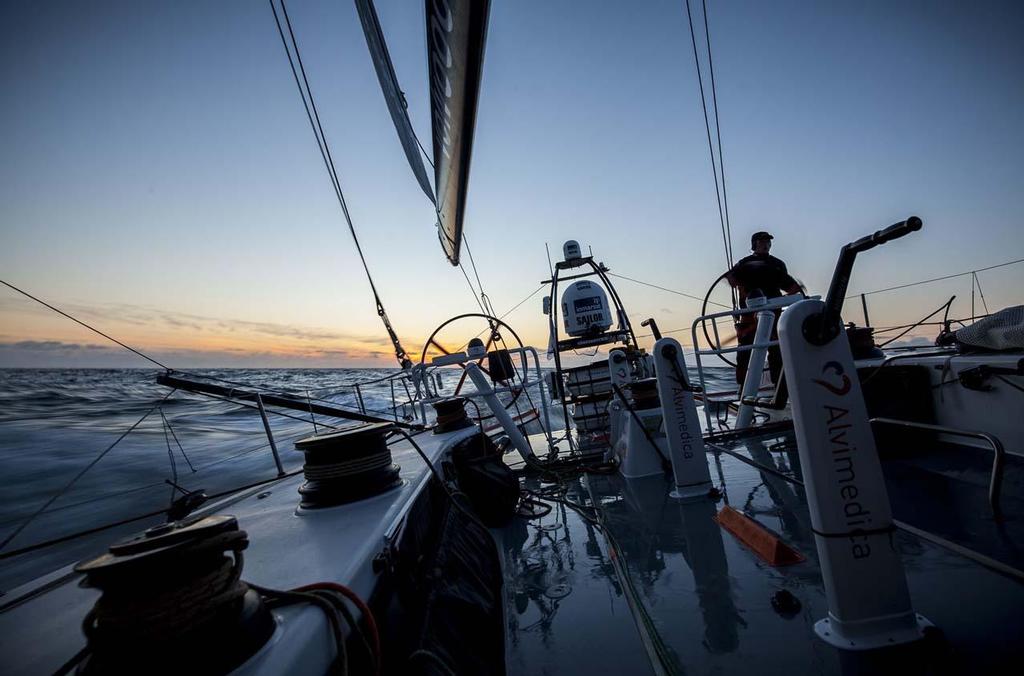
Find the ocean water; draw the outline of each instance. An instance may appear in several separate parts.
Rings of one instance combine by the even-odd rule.
[[[166,508],[181,493],[165,482],[173,481],[188,491],[203,490],[212,495],[276,476],[276,468],[259,412],[255,408],[166,388],[156,383],[156,369],[0,369],[0,543],[9,537],[86,467],[108,452],[0,550],[0,557],[21,549]],[[245,385],[265,391],[286,392],[352,409],[359,407],[352,385],[387,377],[397,369],[207,369],[194,372],[228,387]],[[162,521],[154,516],[0,560],[0,593],[84,557],[102,552],[109,543]],[[314,419],[320,427],[345,423],[292,410],[272,408],[295,418],[270,413],[269,419],[285,471],[301,468],[302,455],[294,450],[294,442],[314,432]],[[391,418],[391,380],[360,387],[366,412]],[[708,382],[710,389],[730,387],[732,373],[727,369],[711,368]],[[457,370],[442,370],[443,393],[451,393],[459,379]],[[405,399],[401,380],[395,384],[398,401]],[[533,401],[539,404],[539,390],[533,388]]]

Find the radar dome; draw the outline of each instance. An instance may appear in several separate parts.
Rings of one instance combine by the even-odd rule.
[[[589,281],[579,280],[567,287],[562,296],[562,309],[565,332],[570,336],[577,337],[602,333],[608,330],[612,324],[612,318],[606,293],[600,286]]]

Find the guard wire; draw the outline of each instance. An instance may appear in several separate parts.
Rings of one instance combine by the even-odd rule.
[[[1024,258],[1021,258],[994,265],[967,271],[904,284],[851,295],[846,297],[844,300],[854,298],[861,295],[871,295],[935,282],[973,274],[980,272],[1017,264],[1024,262]]]

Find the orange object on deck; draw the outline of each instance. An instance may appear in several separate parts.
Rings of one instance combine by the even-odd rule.
[[[729,506],[725,506],[716,515],[715,520],[768,564],[774,566],[783,566],[801,562],[805,560],[804,556],[781,540],[778,536],[757,522]]]

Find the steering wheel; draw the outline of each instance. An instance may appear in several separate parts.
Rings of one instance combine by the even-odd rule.
[[[478,337],[487,336],[484,346],[486,352],[496,349],[510,349],[502,334],[503,330],[513,338],[512,349],[521,349],[525,347],[518,335],[511,326],[499,319],[490,315],[479,313],[467,313],[452,317],[441,324],[432,332],[424,345],[419,362],[421,367],[425,367],[427,355],[432,349],[446,355],[464,350],[469,341],[463,342],[461,346],[453,349],[445,345],[444,337],[442,333],[445,329],[458,322],[468,326],[484,323],[487,325],[481,330],[466,330],[462,327],[457,331],[448,331],[463,340],[467,335]],[[521,383],[526,381],[528,373],[528,364],[525,351],[520,351],[518,355],[521,363],[521,370],[513,364],[513,373],[510,382],[518,379]],[[526,388],[521,386],[513,389],[513,397],[504,405],[507,411],[514,407]],[[464,367],[452,396],[459,396],[466,384],[468,373]],[[492,375],[484,364],[486,355],[476,361],[478,367],[488,375]],[[480,416],[479,420],[486,420],[492,418],[493,414]]]
[[[712,294],[720,282],[728,276],[728,271],[718,277],[712,284],[705,295],[701,309],[700,316],[706,316],[708,305]],[[708,332],[707,322],[705,320],[701,325],[704,336],[710,346],[717,344],[712,339]],[[738,364],[720,353],[715,353],[719,358],[731,367],[736,368]]]

